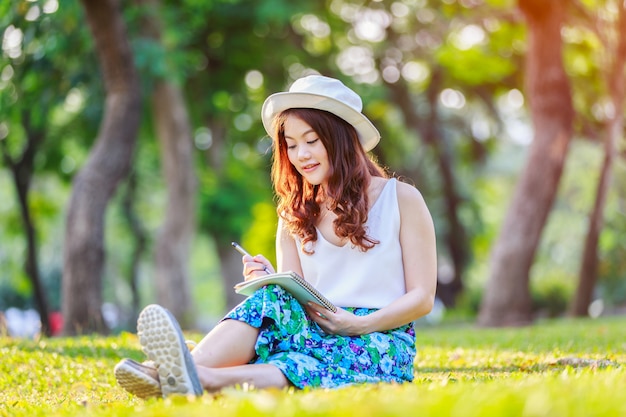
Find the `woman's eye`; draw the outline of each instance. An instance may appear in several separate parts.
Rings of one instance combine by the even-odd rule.
[[[310,141],[307,141],[308,144],[311,145],[315,143],[320,139],[317,138]]]
[[[295,149],[296,147],[296,145],[288,145],[287,148],[289,150]]]

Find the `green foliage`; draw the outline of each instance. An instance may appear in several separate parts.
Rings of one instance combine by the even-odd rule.
[[[260,104],[268,94],[281,89],[310,69],[341,78],[364,97],[365,111],[384,135],[375,155],[385,164],[420,188],[434,216],[442,258],[447,256],[443,238],[448,227],[440,173],[432,150],[422,142],[421,133],[407,127],[397,102],[384,81],[395,82],[386,69],[404,83],[422,124],[437,110],[440,135],[448,147],[460,195],[460,218],[467,231],[472,261],[465,275],[468,292],[462,303],[475,313],[488,272],[488,260],[528,146],[511,143],[508,132],[528,120],[521,106],[513,113],[502,104],[510,91],[523,92],[523,56],[526,46],[524,23],[514,0],[461,1],[409,0],[258,1],[246,0],[164,0],[159,9],[146,9],[126,1],[121,4],[145,94],[144,114],[134,166],[138,181],[135,205],[148,234],[148,248],[140,265],[143,299],[150,299],[151,241],[162,219],[166,198],[149,104],[150,87],[158,77],[172,80],[184,88],[194,132],[210,132],[213,142],[209,148],[198,145],[196,167],[199,184],[199,230],[212,237],[202,236],[192,255],[191,270],[197,292],[222,297],[214,238],[223,243],[235,238],[272,258],[275,220],[268,170],[267,140],[259,119]],[[12,157],[18,157],[30,133],[42,132],[46,137],[35,159],[35,174],[30,202],[41,245],[43,277],[56,277],[62,265],[63,223],[70,181],[82,166],[97,135],[103,108],[103,88],[98,62],[80,2],[60,2],[56,12],[44,12],[46,0],[0,2],[0,36],[11,26],[22,30],[21,55],[0,50],[0,135]],[[591,208],[600,147],[579,142],[572,149],[561,188],[533,267],[532,290],[537,305],[551,310],[550,299],[562,310],[563,298],[572,292],[578,267],[586,215]],[[600,137],[607,111],[604,73],[613,54],[605,50],[598,37],[577,19],[569,19],[563,32],[565,65],[571,80],[576,111],[576,130],[582,137]],[[622,168],[616,176],[600,244],[600,283],[598,295],[615,307],[626,301],[623,205],[626,187]],[[0,284],[27,305],[29,288],[23,272],[24,237],[7,173],[0,173],[0,238],[4,243],[0,253]],[[123,187],[107,213],[106,232],[107,263],[105,282],[107,299],[123,302],[128,291],[126,280],[134,238],[119,209]],[[582,1],[597,27],[607,29],[614,16],[604,11],[605,2]],[[146,38],[143,24],[147,13],[158,17],[164,25],[161,43]],[[462,96],[464,105],[459,109],[444,106],[440,89],[450,89]],[[356,26],[373,16],[369,28],[388,20],[379,38],[370,40],[371,30],[357,31]],[[475,133],[476,124],[488,126],[482,136]],[[434,94],[437,109],[431,109],[427,95]],[[251,74],[260,79],[250,84],[247,79]]]
[[[512,62],[492,53],[486,53],[477,48],[470,48],[466,50],[460,50],[453,46],[443,46],[437,53],[437,58],[440,64],[448,70],[450,75],[459,81],[471,85],[476,85],[496,83],[510,75],[517,69],[516,65]]]
[[[260,201],[267,198],[269,188],[267,184],[268,179],[262,177],[250,178],[248,170],[235,166],[225,177],[216,177],[210,174],[205,175],[202,179],[202,187],[199,216],[200,226],[214,236],[222,243],[229,243],[233,240],[237,240],[249,229],[253,215],[252,208]]]
[[[303,13],[303,8],[301,2],[286,2],[283,0],[267,0],[260,3],[256,11],[256,18],[260,21],[269,24],[276,24],[283,25],[291,20],[295,14]],[[249,0],[248,5],[251,3]]]
[[[2,279],[0,282],[0,311],[5,310],[10,307],[16,307],[22,309],[33,308],[31,296],[31,287],[30,283],[25,275],[22,271],[17,270],[10,277],[10,279]]]
[[[536,326],[518,329],[482,329],[461,325],[433,328],[420,328],[417,337],[417,352],[414,382],[400,385],[392,384],[353,386],[335,390],[256,390],[250,387],[228,389],[217,395],[204,394],[201,398],[172,397],[168,399],[143,401],[130,396],[116,384],[112,370],[116,362],[124,356],[143,361],[136,336],[126,333],[111,338],[91,337],[29,341],[0,338],[0,374],[0,416],[152,416],[185,415],[190,417],[211,415],[248,417],[278,415],[295,416],[403,416],[415,414],[426,416],[571,416],[576,417],[625,415],[626,407],[621,395],[626,388],[625,354],[626,346],[621,331],[626,324],[624,318],[604,318],[597,320],[546,321]],[[189,338],[198,339],[201,334],[188,334]]]
[[[608,204],[605,210],[605,227],[600,239],[599,248],[601,255],[599,261],[599,275],[600,279],[597,296],[602,299],[607,307],[620,307],[626,303],[626,241],[623,237],[626,233],[626,225],[624,221],[624,194],[620,194],[617,188],[615,193],[610,195]],[[625,164],[621,163],[616,167],[614,175],[617,181],[623,181]]]
[[[216,242],[204,234],[197,234],[196,238],[192,245],[190,272],[191,278],[191,286],[193,289],[193,299],[198,314],[199,320],[208,325],[215,323],[222,319],[226,308],[226,297],[225,292],[230,290],[230,288],[224,288],[220,267],[220,261],[217,254]],[[149,299],[145,297],[147,305]]]
[[[587,218],[592,206],[603,151],[599,144],[577,140],[572,143],[553,210],[544,229],[539,247],[531,273],[530,289],[536,314],[552,316],[564,314],[577,285],[580,260],[587,228]],[[467,293],[462,296],[460,308],[475,313],[480,304],[482,290],[488,277],[489,257],[513,189],[515,179],[513,175],[524,156],[518,147],[511,147],[508,151],[503,147],[499,147],[490,165],[485,168],[490,174],[478,179],[473,193],[480,215],[481,223],[474,223],[475,236],[472,243],[474,259],[468,271],[466,282]],[[619,208],[619,193],[610,194],[610,202],[605,211],[606,226],[602,233],[599,249],[600,253],[599,282],[596,297],[603,299],[607,308],[623,305],[626,299],[626,289],[624,284],[625,258],[623,213]],[[503,165],[502,161],[508,161],[509,165]],[[620,176],[616,175],[616,180],[620,182]]]
[[[251,211],[253,219],[250,226],[243,235],[242,240],[243,247],[256,248],[255,253],[263,253],[275,266],[275,240],[277,225],[278,221],[275,206],[264,202],[261,202],[254,205]]]
[[[538,316],[557,317],[565,314],[569,305],[569,301],[572,297],[574,290],[572,283],[562,279],[547,279],[544,277],[536,284],[531,286],[531,297],[533,305],[533,309]]]
[[[162,45],[162,44],[154,40],[148,39],[137,39],[133,45],[134,55],[137,68],[141,73],[153,78],[164,78],[169,74],[166,57],[168,53]]]
[[[0,251],[0,311],[10,307],[28,308],[35,307],[32,295],[32,286],[24,271],[23,261],[26,251],[26,242],[23,238],[23,225],[17,209],[17,202],[12,198],[15,192],[6,171],[2,171],[0,175],[0,188],[3,192],[0,201],[0,240],[5,243]],[[35,178],[30,197],[31,214],[36,220],[36,233],[38,241],[47,249],[41,252],[40,260],[41,278],[49,300],[50,308],[59,310],[60,306],[59,272],[61,260],[61,240],[59,236],[63,226],[62,205],[67,192],[65,186],[54,177]]]
[[[542,276],[531,283],[530,288],[532,304],[532,311],[535,318],[548,318],[562,317],[565,315],[569,306],[569,301],[572,297],[574,290],[574,283],[568,277],[558,276]],[[477,315],[480,309],[484,288],[475,282],[469,281],[467,285],[454,308],[446,312],[445,321],[455,322],[459,320],[469,321],[473,321]]]
[[[84,109],[86,117],[91,115],[91,105],[100,108],[101,103],[91,103],[85,99],[85,89],[98,93],[97,87],[84,84],[92,78],[89,74],[97,74],[94,64],[95,60],[87,32],[79,27],[79,22],[82,18],[79,4],[66,4],[62,10],[53,14],[46,13],[43,1],[15,3],[11,10],[3,16],[0,26],[22,34],[22,42],[10,53],[0,54],[0,71],[3,75],[0,85],[0,107],[10,110],[0,115],[0,121],[8,130],[7,140],[13,157],[18,157],[28,136],[41,131],[45,139],[40,152],[46,156],[39,158],[37,169],[67,172],[61,166],[63,156],[61,141],[68,137],[85,145],[84,132],[96,132],[88,117],[78,137],[72,135],[80,124],[77,114]],[[29,14],[36,10],[40,17],[33,19]],[[60,112],[64,113],[62,117],[53,117]]]

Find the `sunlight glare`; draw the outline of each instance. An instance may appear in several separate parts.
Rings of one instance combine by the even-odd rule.
[[[65,155],[62,160],[60,168],[63,173],[68,174],[72,173],[75,170],[76,166],[76,162],[71,156],[67,155]]]
[[[76,88],[72,88],[67,95],[64,104],[64,109],[68,112],[72,113],[76,113],[80,111],[83,107],[84,99],[83,93],[80,89]]]
[[[391,6],[390,8],[393,15],[397,18],[403,18],[407,16],[408,16],[410,10],[408,6],[405,4],[401,2],[394,2]]]
[[[392,20],[390,15],[386,11],[380,10],[364,9],[366,10],[360,11],[357,19],[355,19],[354,28],[356,36],[360,39],[372,42],[382,42],[386,37],[386,28],[390,25]]]
[[[389,65],[384,68],[382,72],[382,76],[385,81],[391,84],[396,83],[400,78],[400,72],[397,67],[393,66],[394,65]]]
[[[480,27],[476,25],[465,25],[459,32],[455,33],[451,36],[451,41],[455,47],[461,50],[467,50],[484,42],[486,38],[484,30]]]
[[[15,59],[19,58],[22,54],[22,48],[23,34],[22,30],[11,25],[5,29],[2,44],[2,49],[10,58]]]
[[[454,109],[460,109],[464,107],[466,103],[465,97],[460,91],[448,88],[446,88],[441,92],[440,97],[442,104],[446,107]]]
[[[428,24],[434,21],[436,17],[436,16],[435,12],[431,9],[427,8],[423,8],[416,11],[416,17],[419,22],[423,24]]]
[[[512,109],[521,109],[524,105],[524,101],[525,103],[524,97],[521,91],[517,89],[512,89],[507,93],[506,97],[507,103]]]
[[[55,13],[58,9],[59,5],[57,0],[48,0],[43,6],[43,12],[47,14],[51,14]]]
[[[363,75],[372,71],[375,69],[375,65],[372,50],[363,46],[352,46],[343,50],[337,57],[337,64],[344,74],[352,76],[357,75]]]
[[[331,32],[330,26],[325,22],[321,20],[316,16],[311,14],[306,14],[301,17],[300,22],[301,26],[315,37],[320,38],[325,38],[329,36]]]
[[[414,83],[419,83],[425,81],[429,77],[430,73],[429,68],[424,64],[420,62],[416,61],[410,61],[405,64],[402,68],[402,74],[403,78],[409,82]]]
[[[9,129],[6,123],[2,122],[1,124],[0,122],[0,140],[1,140],[5,139],[8,135],[9,133]]]
[[[234,124],[236,129],[243,132],[248,131],[251,127],[253,123],[253,120],[251,116],[245,113],[244,113],[237,115],[234,119]]]
[[[471,128],[472,134],[475,139],[480,142],[487,140],[491,136],[491,132],[489,123],[487,119],[483,118],[474,118],[471,123]]]
[[[531,144],[533,140],[533,131],[532,126],[528,123],[522,120],[514,118],[511,118],[507,120],[505,127],[508,136],[513,143],[523,146],[527,146]]]
[[[598,121],[603,122],[612,119],[615,115],[615,106],[610,100],[606,99],[605,100],[601,100],[597,102],[592,105],[591,111],[594,116]]]
[[[4,82],[7,82],[11,80],[14,74],[14,70],[12,66],[10,65],[6,65],[0,74],[0,80]]]
[[[245,82],[248,87],[249,88],[253,90],[257,90],[262,87],[264,80],[264,78],[261,72],[257,70],[251,70],[246,74],[245,78]]]
[[[601,299],[596,299],[590,303],[588,309],[588,313],[590,317],[595,319],[601,316],[604,310],[604,301]]]
[[[356,19],[359,8],[357,5],[349,4],[341,2],[336,0],[331,3],[330,8],[333,13],[340,17],[343,21],[347,22],[351,22]]]
[[[206,150],[210,148],[213,142],[212,134],[211,130],[205,127],[201,127],[196,130],[194,137],[194,142],[196,147],[200,150]]]
[[[25,16],[25,20],[29,21],[33,21],[37,20],[40,16],[41,15],[41,11],[38,5],[33,5],[35,6],[30,7],[28,11]]]

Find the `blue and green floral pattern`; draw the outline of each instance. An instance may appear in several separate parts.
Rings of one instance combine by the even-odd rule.
[[[352,337],[327,334],[310,318],[299,302],[279,286],[270,285],[259,290],[232,310],[225,318],[243,321],[260,330],[255,349],[258,356],[250,363],[276,365],[295,386],[300,388],[309,387],[331,388],[349,384],[387,382],[404,382],[413,380],[413,364],[415,356],[415,335],[413,323],[392,330]],[[350,312],[360,316],[369,314],[376,310],[365,308],[345,308]]]

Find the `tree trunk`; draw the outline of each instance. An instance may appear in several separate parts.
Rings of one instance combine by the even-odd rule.
[[[161,146],[161,159],[168,190],[168,200],[165,219],[157,238],[155,253],[155,279],[157,287],[157,297],[160,304],[169,309],[184,327],[190,326],[194,315],[193,302],[190,289],[188,265],[190,248],[194,234],[196,201],[195,203],[196,181],[193,169],[193,147],[190,122],[180,88],[163,80],[157,83],[153,95],[153,109],[157,127],[157,133]]]
[[[427,93],[428,97],[430,112],[427,118],[423,118],[418,115],[409,94],[409,88],[400,81],[387,85],[394,101],[402,111],[407,126],[420,135],[424,144],[430,147],[435,155],[443,186],[447,223],[447,230],[445,234],[445,242],[454,270],[451,279],[437,282],[437,294],[448,307],[455,304],[457,295],[463,290],[463,282],[462,277],[468,260],[468,244],[465,229],[459,217],[459,208],[461,201],[457,188],[455,176],[453,169],[453,159],[446,140],[436,125],[440,122],[437,107],[437,102],[440,89],[440,71],[434,70],[433,79]]]
[[[102,276],[105,256],[104,245],[104,218],[107,205],[121,179],[127,175],[134,150],[140,118],[141,105],[139,84],[125,26],[116,0],[82,0],[83,6],[97,49],[106,91],[105,107],[100,130],[86,164],[75,177],[66,220],[63,281],[62,286],[64,327],[65,336],[93,332],[107,333],[108,329],[101,313],[102,296]]]
[[[138,316],[140,311],[139,276],[139,265],[146,249],[147,233],[135,209],[134,204],[136,194],[137,182],[137,175],[132,171],[128,177],[126,192],[122,200],[122,211],[135,240],[135,245],[131,255],[129,273],[129,283],[131,291],[131,310],[132,322],[136,322]]]
[[[617,151],[618,140],[623,137],[624,119],[625,77],[624,71],[626,63],[626,5],[622,2],[619,6],[619,19],[615,31],[618,44],[615,51],[611,50],[610,45],[605,45],[607,55],[613,59],[611,69],[607,75],[607,84],[614,110],[614,116],[608,121],[604,145],[604,157],[596,192],[596,196],[593,208],[589,216],[588,227],[579,273],[579,281],[574,300],[570,308],[570,314],[574,316],[586,316],[593,296],[593,292],[597,281],[598,249],[598,241],[604,224],[603,213],[613,174],[613,164]]]
[[[529,29],[529,44],[526,68],[528,94],[535,134],[529,152],[528,159],[515,190],[513,198],[491,255],[490,272],[477,323],[484,326],[524,325],[532,322],[532,306],[529,288],[529,275],[538,243],[556,194],[572,132],[573,110],[569,83],[563,67],[561,54],[562,44],[560,31],[564,16],[564,0],[519,0],[518,4],[526,17]]]
[[[229,240],[212,232],[211,236],[215,243],[220,263],[220,272],[226,299],[226,309],[229,310],[241,302],[244,298],[234,292],[233,286],[243,279],[242,270],[241,255],[232,248]],[[226,128],[220,119],[214,118],[208,120],[207,124],[211,129],[213,140],[211,147],[206,151],[205,156],[208,164],[212,167],[219,177],[224,177],[226,144]],[[241,236],[233,236],[232,240],[238,240]]]
[[[3,157],[12,174],[15,188],[18,199],[22,221],[27,242],[27,254],[24,266],[25,272],[31,282],[37,309],[41,322],[41,333],[47,336],[51,336],[48,302],[40,276],[38,258],[38,247],[35,227],[28,201],[28,196],[34,169],[34,161],[38,146],[44,141],[44,132],[33,128],[30,121],[30,114],[24,113],[22,120],[22,124],[26,133],[27,143],[18,161],[12,159],[4,139],[1,142]]]

